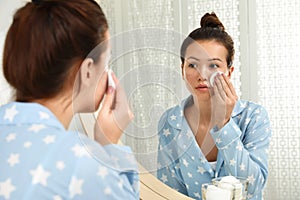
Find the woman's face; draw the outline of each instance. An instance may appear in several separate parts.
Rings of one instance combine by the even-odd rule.
[[[98,45],[103,45],[105,51],[100,54],[98,60],[96,61],[91,58],[86,58],[81,66],[81,69],[77,76],[77,87],[80,89],[75,89],[76,95],[74,95],[75,98],[73,99],[74,107],[75,112],[93,112],[98,110],[99,106],[102,101],[107,89],[108,81],[108,77],[107,70],[108,64],[111,54],[111,47],[109,39],[109,33],[107,30],[106,36],[106,40]]]
[[[98,109],[100,104],[102,101],[108,86],[108,75],[107,71],[111,56],[111,46],[109,38],[110,38],[109,32],[107,32],[106,37],[107,35],[107,40],[106,40],[104,45],[108,47],[107,48],[106,51],[101,54],[100,59],[96,64],[95,62],[96,73],[98,78],[96,81],[96,87],[94,95],[95,103],[95,110],[97,110]]]
[[[219,43],[214,40],[206,40],[202,41],[196,41],[189,45],[186,50],[185,57],[185,61],[182,67],[182,75],[188,89],[193,95],[193,96],[198,98],[198,100],[206,100],[210,98],[209,88],[211,87],[209,80],[210,76],[216,71],[220,71],[229,76],[230,76],[233,69],[234,68],[228,69],[226,59],[228,53],[225,47]]]

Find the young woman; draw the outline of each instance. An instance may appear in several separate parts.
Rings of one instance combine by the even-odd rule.
[[[15,89],[16,97],[15,101],[0,107],[0,199],[51,199],[55,200],[66,199],[139,199],[138,173],[131,150],[127,147],[116,145],[124,129],[132,118],[124,92],[118,85],[118,79],[112,75],[117,87],[108,86],[108,74],[106,70],[110,51],[108,24],[104,15],[98,4],[92,0],[35,0],[27,3],[15,13],[14,18],[6,37],[3,59],[3,72],[8,83]],[[74,114],[82,112],[95,112],[102,101],[102,106],[98,116],[95,128],[96,142],[79,133],[66,130]]]
[[[181,48],[182,70],[182,76],[191,95],[179,105],[169,109],[162,115],[159,125],[159,146],[158,157],[159,167],[157,175],[160,180],[177,190],[191,197],[198,199],[202,199],[201,184],[210,183],[213,178],[230,175],[249,179],[248,199],[262,199],[262,191],[268,175],[268,149],[271,135],[270,124],[266,110],[261,106],[248,101],[239,100],[230,79],[234,69],[233,65],[234,49],[233,41],[216,15],[207,13],[201,18],[201,27],[191,32],[184,41]],[[216,71],[220,72],[213,78],[212,74]]]

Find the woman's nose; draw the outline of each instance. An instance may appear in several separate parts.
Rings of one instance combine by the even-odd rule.
[[[198,77],[198,81],[201,81],[208,80],[208,77],[209,73],[206,66],[202,66],[197,68]]]
[[[198,79],[199,82],[202,82],[207,80],[208,79],[204,77],[199,74]]]

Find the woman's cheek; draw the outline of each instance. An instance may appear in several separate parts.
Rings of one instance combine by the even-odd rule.
[[[193,81],[195,77],[191,74],[186,73],[184,79],[188,90],[192,93],[194,93]]]
[[[94,98],[95,102],[95,107],[96,111],[99,107],[99,106],[103,99],[107,89],[107,74],[99,78],[99,80],[97,86],[95,90]]]

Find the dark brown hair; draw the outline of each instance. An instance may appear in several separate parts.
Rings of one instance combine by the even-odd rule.
[[[86,57],[92,49],[106,39],[106,33],[108,29],[107,21],[104,14],[98,4],[92,0],[40,0],[28,3],[14,14],[13,22],[9,29],[6,38],[3,56],[3,72],[5,77],[9,84],[15,88],[16,92],[16,100],[25,102],[35,99],[49,98],[53,97],[62,91],[71,74],[78,70],[81,63]]]
[[[184,63],[186,50],[188,46],[192,43],[196,41],[213,40],[215,40],[221,44],[227,49],[228,53],[226,59],[228,67],[232,66],[232,62],[234,57],[234,43],[230,35],[226,32],[224,27],[214,12],[210,13],[206,13],[201,19],[200,24],[200,28],[198,28],[192,31],[184,41],[181,47],[180,53],[181,57],[182,64]]]

